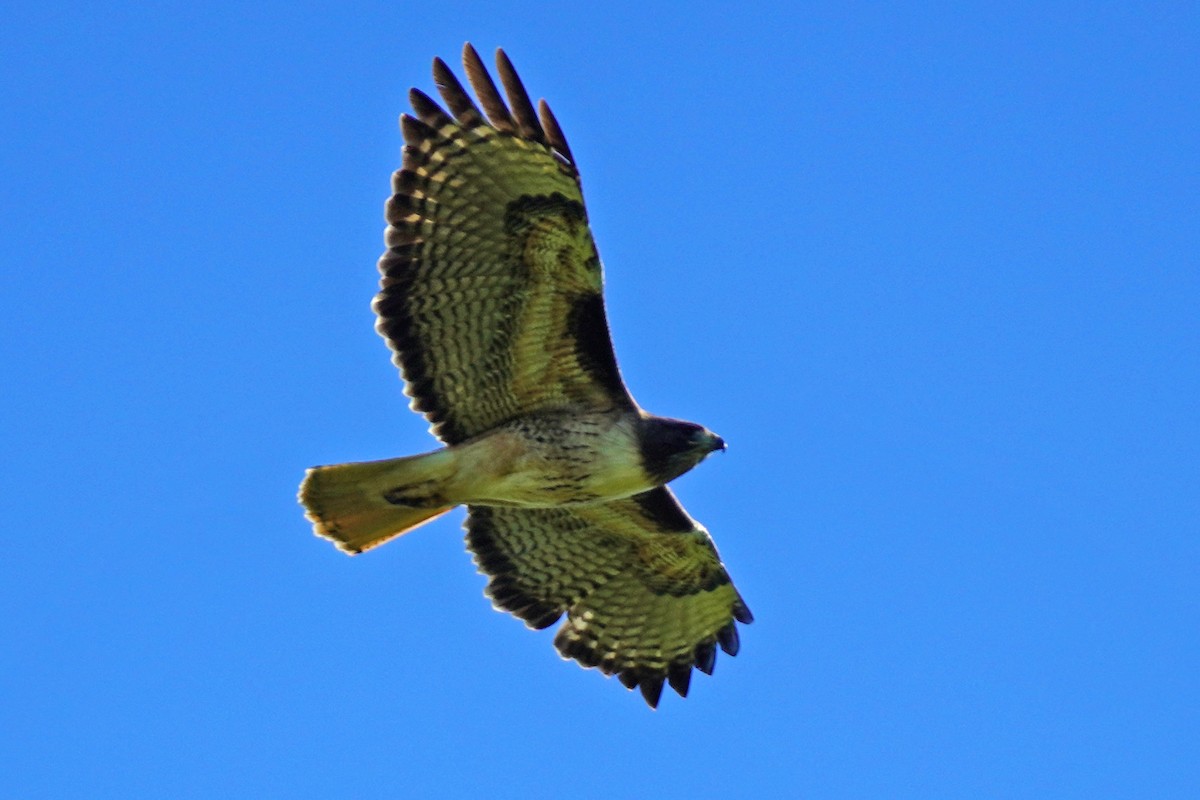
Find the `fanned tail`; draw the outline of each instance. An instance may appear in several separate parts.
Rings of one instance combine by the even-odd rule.
[[[306,516],[313,524],[315,534],[330,540],[342,551],[355,554],[379,545],[443,514],[459,503],[446,496],[446,485],[454,471],[454,455],[445,449],[430,453],[403,458],[315,467],[308,470],[299,490],[299,501],[306,507]]]

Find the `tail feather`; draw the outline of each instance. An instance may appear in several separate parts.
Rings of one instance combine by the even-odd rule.
[[[306,509],[306,516],[313,524],[315,534],[330,540],[345,553],[356,554],[381,544],[445,513],[458,504],[446,495],[446,483],[453,473],[453,456],[446,449],[421,455],[380,461],[321,466],[309,469],[300,487],[299,499]]]

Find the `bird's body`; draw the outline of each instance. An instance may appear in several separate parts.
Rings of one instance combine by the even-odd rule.
[[[647,427],[670,426],[675,422],[624,411],[583,414],[565,411],[534,414],[514,419],[479,437],[447,448],[458,456],[453,495],[463,504],[536,508],[593,503],[629,497],[660,485],[663,465],[654,463],[644,451]],[[696,463],[721,443],[702,429],[697,432],[696,449],[689,449]]]
[[[446,447],[417,456],[312,468],[301,487],[301,497],[316,532],[352,554],[374,547],[461,504],[468,506],[467,542],[490,581],[487,591],[495,604],[540,629],[568,615],[554,642],[563,655],[618,676],[656,706],[664,681],[685,695],[692,666],[710,673],[717,645],[733,654],[739,648],[734,620],[747,624],[751,615],[730,581],[706,531],[681,508],[666,485],[725,443],[699,424],[649,415],[635,403],[619,374],[605,319],[600,261],[589,230],[573,156],[544,100],[536,113],[506,55],[496,58],[509,103],[504,102],[475,51],[467,45],[463,63],[487,116],[480,113],[444,62],[435,59],[434,77],[453,117],[416,89],[409,95],[419,118],[403,117],[405,164],[394,176],[381,291],[375,302],[377,328],[390,344],[414,402]]]
[[[460,454],[456,488],[466,504],[533,508],[588,503],[630,496],[653,487],[641,467],[636,439],[637,419],[620,412],[581,414],[555,412],[520,417],[476,438],[448,448]]]

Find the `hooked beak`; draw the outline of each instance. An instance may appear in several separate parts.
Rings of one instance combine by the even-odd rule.
[[[718,450],[724,452],[727,448],[725,441],[721,437],[714,434],[711,434],[710,452],[714,452]]]

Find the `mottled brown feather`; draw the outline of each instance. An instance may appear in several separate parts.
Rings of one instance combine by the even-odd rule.
[[[711,674],[717,645],[731,655],[737,653],[735,619],[750,622],[749,612],[730,579],[707,532],[687,515],[667,487],[659,487],[636,497],[602,504],[542,509],[524,509],[470,506],[466,540],[481,572],[491,577],[486,591],[498,608],[512,613],[539,629],[567,616],[554,641],[562,656],[618,676],[629,689],[639,685],[648,704],[655,705],[665,679],[680,695],[686,695],[692,666]]]
[[[601,266],[588,225],[577,171],[558,125],[544,108],[541,123],[508,57],[498,56],[503,84],[515,111],[509,111],[473,47],[464,47],[464,66],[487,116],[486,121],[446,64],[435,59],[433,76],[450,115],[427,95],[414,89],[410,97],[416,116],[403,115],[401,125],[405,141],[403,165],[393,178],[393,196],[386,205],[388,250],[380,260],[381,290],[374,303],[378,329],[391,346],[415,408],[425,414],[434,433],[447,443],[457,443],[521,415],[556,409],[602,410],[635,407],[618,373],[603,308]]]

